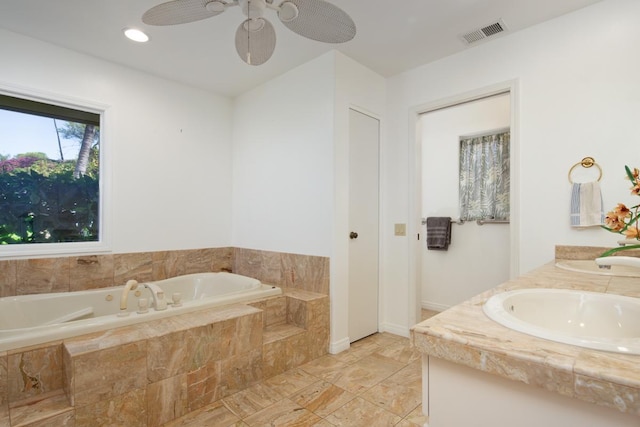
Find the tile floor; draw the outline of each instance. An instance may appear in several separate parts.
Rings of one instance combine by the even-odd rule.
[[[359,427],[392,426],[407,427],[422,426],[426,420],[421,408],[421,359],[419,353],[410,347],[409,339],[386,333],[373,335],[351,344],[350,349],[335,355],[327,355],[294,369],[264,381],[165,425],[167,427],[187,426],[192,427],[314,426],[322,427],[339,426]],[[423,319],[436,313],[423,310]]]

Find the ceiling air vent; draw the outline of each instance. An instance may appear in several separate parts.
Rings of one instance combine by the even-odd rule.
[[[495,36],[508,30],[502,19],[495,22],[481,28],[471,31],[461,35],[460,37],[466,44],[470,44],[475,43],[487,38]]]

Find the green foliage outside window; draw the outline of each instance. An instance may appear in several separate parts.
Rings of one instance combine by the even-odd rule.
[[[99,215],[100,209],[99,186],[99,127],[95,125],[70,122],[66,122],[60,131],[67,138],[76,138],[80,144],[78,158],[71,160],[51,160],[44,153],[28,152],[12,156],[0,155],[0,245],[19,244],[93,241],[99,241]]]

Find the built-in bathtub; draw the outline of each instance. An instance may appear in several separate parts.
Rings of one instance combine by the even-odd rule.
[[[90,333],[200,310],[212,307],[253,300],[283,294],[279,287],[263,284],[257,279],[226,272],[193,274],[152,282],[164,292],[168,307],[163,310],[155,310],[151,291],[142,284],[130,292],[127,299],[127,315],[123,316],[120,309],[120,302],[124,286],[104,288],[93,290],[62,293],[53,293],[0,298],[0,351],[18,348],[77,336]],[[146,313],[138,313],[140,299],[146,299],[150,307]],[[173,294],[180,294],[180,304],[173,304]]]

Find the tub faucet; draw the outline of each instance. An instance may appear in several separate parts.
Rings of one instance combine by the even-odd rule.
[[[121,296],[120,305],[120,311],[118,316],[123,317],[128,315],[127,308],[127,301],[129,292],[136,289],[139,283],[135,280],[128,280],[125,285]]]
[[[164,292],[159,286],[154,283],[144,283],[143,286],[148,289],[149,289],[152,295],[153,300],[154,304],[154,308],[157,310],[163,310],[167,308],[166,301],[164,301]]]
[[[597,265],[601,268],[610,268],[614,265],[631,266],[631,267],[640,268],[640,258],[636,257],[624,256],[610,256],[608,257],[602,257],[594,259]]]

